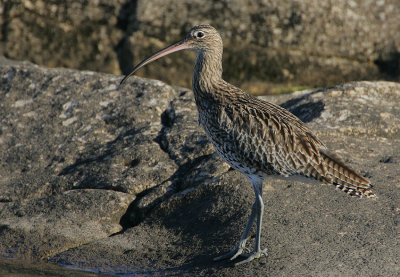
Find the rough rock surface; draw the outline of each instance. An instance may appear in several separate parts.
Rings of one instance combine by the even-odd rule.
[[[400,84],[387,82],[355,82],[319,90],[298,92],[293,94],[267,97],[269,101],[282,104],[303,119],[323,141],[373,182],[378,200],[353,199],[329,186],[288,182],[272,179],[266,182],[264,195],[265,209],[262,243],[269,251],[269,258],[255,261],[243,267],[233,267],[230,262],[213,262],[212,258],[233,246],[239,238],[250,210],[254,195],[247,179],[231,169],[216,156],[197,122],[197,115],[192,92],[186,89],[169,86],[161,82],[132,77],[120,90],[115,90],[120,77],[104,74],[63,69],[48,69],[27,63],[19,63],[1,59],[0,64],[0,177],[0,257],[44,261],[107,273],[161,276],[181,275],[198,276],[291,276],[295,275],[396,276],[400,271],[400,192],[399,174],[400,154]],[[249,247],[255,241],[251,237]]]
[[[320,1],[316,0],[264,1],[216,1],[186,0],[182,1],[162,0],[75,1],[71,3],[63,1],[27,0],[5,1],[0,5],[0,54],[13,59],[27,60],[50,67],[59,66],[119,74],[121,69],[125,74],[136,63],[152,52],[181,38],[191,26],[200,23],[212,23],[223,35],[225,45],[224,66],[225,79],[255,92],[265,92],[266,83],[287,83],[314,86],[325,86],[350,80],[383,79],[400,80],[400,6],[398,0],[373,1],[355,0]],[[145,68],[138,73],[178,85],[189,87],[190,77],[193,62],[190,54],[172,56]]]

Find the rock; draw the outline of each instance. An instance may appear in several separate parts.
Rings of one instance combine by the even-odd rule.
[[[7,2],[0,10],[1,17],[0,54],[13,59],[27,60],[50,67],[60,66],[80,69],[100,71],[117,74],[130,71],[133,65],[151,53],[181,38],[193,24],[212,23],[223,35],[225,47],[224,62],[224,75],[227,80],[253,92],[265,92],[271,83],[288,85],[326,86],[349,80],[382,79],[399,80],[400,68],[399,60],[400,54],[400,6],[396,0],[377,1],[373,2],[360,0],[327,2],[314,0],[298,1],[212,1],[206,2],[198,0],[172,1],[147,0],[141,1],[78,1],[71,4],[66,2],[48,3],[42,0],[25,0],[19,2]],[[168,57],[143,69],[139,74],[163,80],[176,85],[190,87],[193,57],[190,53]]]
[[[1,234],[0,247],[3,253],[10,257],[24,259],[42,259],[78,246],[105,238],[122,230],[119,220],[134,199],[134,195],[107,190],[71,190],[63,193],[54,195],[44,198],[36,198],[23,201],[15,201],[7,203],[2,203],[0,214],[1,220]]]
[[[399,175],[400,149],[399,137],[400,99],[400,84],[389,82],[354,82],[327,88],[265,98],[270,101],[280,104],[299,116],[326,144],[371,180],[378,200],[353,199],[327,185],[305,184],[272,179],[265,182],[264,200],[265,204],[262,245],[268,248],[269,256],[242,267],[232,267],[230,262],[213,263],[212,258],[235,245],[244,227],[254,196],[251,186],[244,176],[232,170],[215,155],[202,130],[197,124],[197,115],[192,92],[187,89],[169,86],[161,82],[133,77],[119,90],[115,90],[120,77],[98,73],[63,69],[48,69],[28,63],[20,63],[2,59],[0,63],[0,161],[0,253],[3,257],[45,261],[103,273],[145,275],[239,276],[248,275],[306,275],[395,276],[399,271],[400,249],[398,242],[400,211]],[[255,239],[251,236],[248,247],[252,247]]]
[[[98,75],[92,72],[69,71],[64,69],[49,70],[41,68],[34,70],[32,65],[19,65],[18,67],[2,66],[4,87],[1,101],[2,135],[1,147],[5,164],[2,168],[2,175],[7,176],[3,181],[13,186],[2,187],[1,201],[10,201],[35,197],[44,197],[56,192],[79,188],[103,188],[136,194],[167,179],[176,169],[176,165],[168,160],[168,154],[161,150],[157,140],[162,128],[161,115],[178,92],[156,81],[151,85],[145,80],[139,82],[137,86],[143,88],[132,93],[129,89],[115,91],[119,78]],[[160,98],[156,100],[147,92],[154,89]],[[117,103],[126,101],[126,106]],[[158,168],[157,173],[153,171]]]
[[[36,63],[52,67],[64,67],[93,70],[107,72],[119,72],[118,60],[114,48],[123,34],[116,25],[121,7],[125,1],[121,0],[111,2],[104,0],[84,2],[78,1],[73,3],[61,2],[57,3],[44,0],[24,0],[20,1],[9,1],[0,7],[0,23],[4,31],[0,34],[1,48],[0,55],[21,60],[29,60]]]
[[[136,63],[144,57],[165,45],[181,38],[191,25],[202,23],[211,23],[223,34],[224,44],[224,77],[229,81],[256,92],[258,86],[267,82],[278,82],[320,86],[332,84],[346,80],[371,79],[387,74],[399,77],[399,64],[400,42],[398,12],[400,7],[396,1],[374,2],[373,4],[363,1],[337,1],[330,3],[312,0],[302,1],[270,1],[266,2],[216,1],[205,3],[201,1],[180,1],[179,5],[171,1],[138,1],[136,8],[136,21],[127,26],[127,33],[131,35],[125,48],[120,49],[131,55]],[[170,57],[156,65],[151,65],[142,71],[145,76],[151,76],[157,79],[162,79],[175,84],[189,85],[181,82],[185,72],[188,80],[190,76],[190,59],[179,55]],[[131,67],[129,59],[125,65],[121,64],[122,69]],[[138,46],[139,41],[144,41],[145,47]],[[190,18],[190,23],[183,19]],[[160,63],[165,70],[160,69]]]
[[[26,263],[22,264],[20,262],[9,260],[0,260],[0,276],[43,276],[76,277],[85,277],[98,276],[98,274],[79,270],[71,268],[62,267],[55,265],[47,263],[42,263],[30,264]]]

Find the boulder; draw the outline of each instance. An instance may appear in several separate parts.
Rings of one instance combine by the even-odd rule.
[[[275,275],[284,276],[301,275],[394,276],[399,272],[400,248],[398,237],[400,217],[399,169],[400,157],[400,84],[391,82],[354,82],[321,89],[296,92],[292,94],[264,97],[269,101],[280,104],[300,117],[327,145],[372,181],[378,200],[354,199],[328,185],[270,179],[265,182],[264,198],[265,208],[261,245],[268,248],[269,256],[240,267],[233,267],[230,261],[213,262],[212,258],[234,246],[242,233],[254,196],[251,186],[244,176],[233,170],[215,154],[203,131],[197,124],[197,114],[192,92],[186,88],[168,86],[160,81],[131,77],[121,89],[116,90],[120,77],[99,73],[66,69],[47,69],[27,62],[23,63],[2,59],[0,63],[0,154],[0,257],[46,262],[103,273],[143,275],[239,276],[248,275]],[[248,248],[253,247],[253,229]]]
[[[207,1],[196,0],[172,1],[147,0],[129,1],[77,1],[73,3],[23,0],[6,2],[0,9],[1,17],[0,54],[13,59],[28,60],[43,65],[53,67],[59,66],[118,74],[130,71],[133,65],[155,51],[181,38],[194,24],[211,23],[222,33],[225,46],[224,61],[224,75],[227,80],[254,93],[265,93],[277,84],[287,87],[300,85],[314,87],[331,85],[350,80],[377,80],[382,79],[399,80],[400,72],[400,6],[397,0],[375,1],[356,0],[352,1],[340,0],[330,2],[313,0],[269,1]],[[188,53],[168,57],[143,69],[139,74],[189,88],[194,55]]]

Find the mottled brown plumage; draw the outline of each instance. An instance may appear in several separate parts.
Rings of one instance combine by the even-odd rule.
[[[299,119],[284,108],[262,100],[246,93],[222,79],[222,53],[223,47],[222,40],[218,32],[209,25],[200,25],[192,28],[183,40],[159,51],[136,66],[132,73],[126,76],[121,83],[142,66],[165,55],[184,49],[191,49],[197,51],[193,80],[193,89],[199,116],[199,122],[203,127],[209,139],[220,156],[235,169],[246,175],[250,180],[253,186],[256,198],[247,224],[240,241],[236,248],[215,259],[218,260],[227,258],[234,259],[242,254],[252,225],[257,216],[257,229],[256,244],[253,252],[245,260],[236,264],[247,262],[266,254],[260,247],[261,225],[263,211],[262,190],[262,184],[264,179],[270,176],[293,178],[302,176],[315,179],[325,183],[333,185],[352,196],[375,198],[375,194],[371,190],[370,181],[348,165],[326,147]]]

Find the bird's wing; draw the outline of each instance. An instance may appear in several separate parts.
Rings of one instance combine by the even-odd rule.
[[[321,142],[301,120],[285,109],[281,107],[254,97],[245,105],[238,105],[236,114],[240,114],[244,117],[243,121],[250,123],[242,125],[242,132],[251,134],[252,139],[251,141],[257,145],[263,145],[263,161],[268,160],[268,163],[272,165],[276,171],[284,175],[299,174],[314,178],[335,186],[353,196],[366,196],[370,198],[376,198],[375,194],[371,190],[372,186],[370,181],[346,163],[336,154],[328,150],[326,146]]]
[[[248,160],[256,161],[266,168],[272,168],[278,173],[285,176],[296,174],[300,174],[312,177],[328,182],[327,178],[327,168],[318,149],[325,147],[299,119],[286,110],[273,104],[252,98],[244,98],[242,99],[237,99],[233,102],[225,106],[224,111],[226,119],[221,122],[227,122],[227,126],[223,127],[230,134],[229,139],[233,141],[238,141],[236,151],[242,152],[242,155],[248,156]]]

